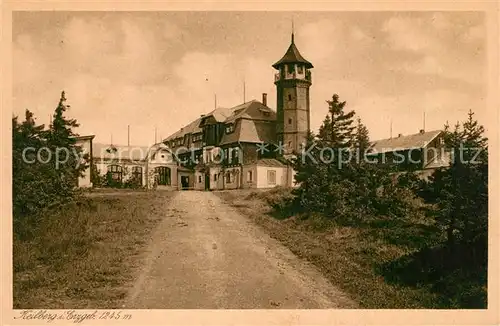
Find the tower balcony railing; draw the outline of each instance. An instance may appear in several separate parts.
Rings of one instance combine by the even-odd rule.
[[[299,74],[299,77],[296,72],[294,72],[285,76],[285,79],[297,79],[298,76],[299,78],[299,79],[303,79],[303,78],[308,81],[311,81],[311,72],[307,70],[305,73],[305,77],[304,75],[300,76]],[[276,82],[280,80],[281,80],[281,74],[279,73],[275,73],[274,76],[274,81]]]

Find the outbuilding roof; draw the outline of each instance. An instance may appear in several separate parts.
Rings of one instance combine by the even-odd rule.
[[[424,132],[420,132],[416,134],[408,135],[407,136],[401,135],[397,137],[379,140],[372,142],[371,153],[383,153],[398,150],[402,150],[417,149],[424,148],[442,132],[441,130],[433,130],[435,131]]]

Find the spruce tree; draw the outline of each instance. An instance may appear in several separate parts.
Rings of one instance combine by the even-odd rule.
[[[437,224],[443,229],[447,247],[450,251],[450,261],[453,266],[457,266],[471,254],[475,264],[485,264],[487,243],[488,193],[488,161],[487,138],[483,137],[484,129],[473,117],[473,113],[469,112],[467,121],[456,125],[452,132],[447,124],[444,133],[445,145],[451,154],[451,162],[449,168],[437,170],[423,186],[420,195],[428,202],[437,205],[434,216]]]
[[[350,181],[348,176],[352,173],[350,163],[346,159],[346,155],[351,155],[347,151],[352,145],[354,129],[353,121],[354,111],[346,113],[344,109],[347,102],[339,102],[339,96],[334,94],[331,101],[327,101],[329,114],[325,118],[324,122],[319,131],[317,139],[310,133],[308,137],[305,151],[294,161],[294,167],[297,172],[295,181],[301,185],[294,191],[301,207],[306,211],[321,212],[333,217],[337,215],[343,209],[341,204],[346,197],[349,190],[353,188],[353,184],[342,184]]]
[[[62,90],[60,99],[53,116],[53,120],[47,135],[49,145],[54,153],[59,152],[59,162],[53,161],[52,167],[55,169],[57,177],[57,185],[60,193],[68,197],[72,197],[74,189],[77,185],[78,178],[82,175],[84,170],[88,168],[87,161],[88,157],[82,157],[82,152],[80,147],[76,145],[76,138],[78,134],[74,132],[74,128],[77,128],[79,125],[75,119],[66,118],[65,113],[69,110],[70,106],[66,104],[66,94]]]
[[[355,129],[353,118],[356,113],[353,111],[345,112],[344,109],[346,105],[346,101],[340,102],[338,94],[334,94],[331,100],[327,101],[328,105],[328,114],[325,118],[323,125],[320,128],[318,137],[322,143],[333,148],[348,148],[352,146],[353,133]]]
[[[54,185],[54,180],[56,180],[55,172],[50,163],[53,154],[47,146],[46,133],[44,125],[37,125],[33,113],[26,109],[25,114],[25,120],[20,124],[17,117],[13,117],[12,122],[12,168],[13,224],[15,236],[22,237],[34,236],[24,233],[28,229],[34,229],[25,226],[31,224],[36,223],[39,212],[48,207],[57,199],[57,195]]]
[[[364,155],[365,157],[366,152],[370,147],[369,132],[365,125],[361,122],[361,118],[358,118],[357,121],[356,131],[354,135],[353,140],[354,149],[356,152],[360,160],[364,160]]]

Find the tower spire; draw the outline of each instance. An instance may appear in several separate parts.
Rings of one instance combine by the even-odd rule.
[[[291,39],[291,43],[294,44],[294,22],[292,17],[292,28]]]

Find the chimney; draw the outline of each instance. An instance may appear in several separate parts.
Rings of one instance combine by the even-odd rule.
[[[267,93],[262,93],[262,101],[263,105],[267,106]]]
[[[425,133],[424,129],[422,129],[418,132],[421,134],[424,134]]]
[[[404,136],[401,134],[402,133],[398,134],[398,138]]]

